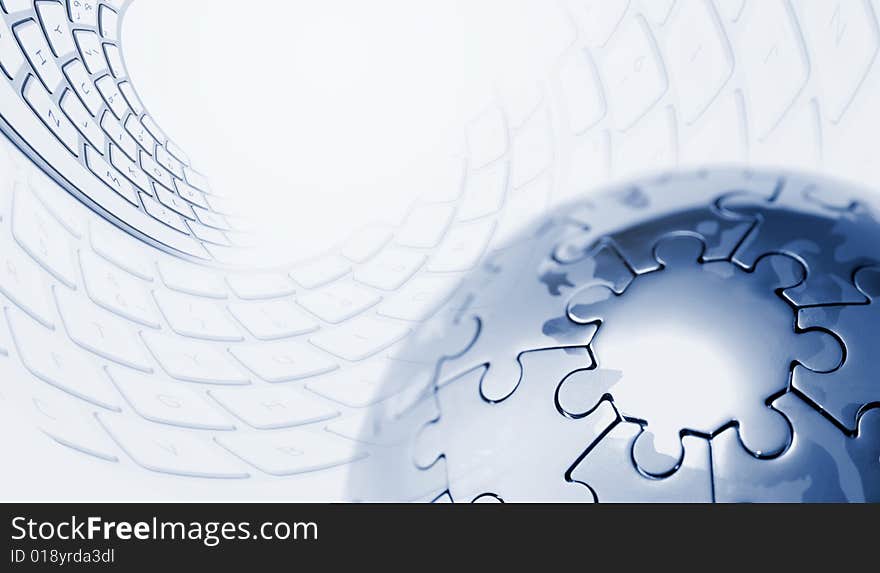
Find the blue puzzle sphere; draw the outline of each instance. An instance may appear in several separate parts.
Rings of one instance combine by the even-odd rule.
[[[880,197],[843,183],[798,174],[709,170],[636,182],[572,203],[534,222],[470,276],[395,358],[386,380],[388,398],[362,429],[364,442],[383,446],[354,473],[351,492],[358,499],[440,499],[448,501],[595,501],[601,502],[760,501],[880,501]]]

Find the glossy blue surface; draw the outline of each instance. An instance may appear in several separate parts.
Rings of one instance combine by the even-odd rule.
[[[430,372],[431,385],[406,392],[382,407],[364,428],[364,441],[386,443],[386,453],[364,463],[352,480],[353,495],[360,498],[424,499],[440,494],[455,501],[498,499],[505,501],[880,501],[880,232],[874,195],[844,184],[800,175],[717,170],[642,181],[566,206],[538,221],[463,282],[459,292],[397,359]],[[403,368],[387,383],[406,386],[395,378],[412,372]]]

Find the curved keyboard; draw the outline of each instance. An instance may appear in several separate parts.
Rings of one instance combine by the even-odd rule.
[[[237,250],[231,215],[176,145],[163,135],[137,98],[119,52],[118,22],[126,11],[124,2],[0,0],[0,127],[23,154],[0,141],[0,454],[5,470],[0,489],[19,499],[339,499],[345,497],[346,468],[364,455],[382,456],[382,445],[362,443],[361,423],[372,404],[397,398],[380,383],[383,370],[422,322],[441,311],[457,281],[511,239],[528,219],[554,201],[640,171],[689,164],[760,161],[803,166],[880,185],[871,142],[876,133],[875,103],[880,95],[880,36],[872,3],[786,3],[782,2],[615,0],[545,3],[561,27],[544,33],[560,46],[544,77],[523,79],[526,90],[501,92],[465,127],[466,157],[430,178],[440,182],[393,225],[368,227],[309,263],[261,271],[217,267]]]
[[[185,153],[164,134],[140,101],[127,72],[120,46],[121,21],[130,0],[100,2],[96,0],[4,0],[0,28],[0,67],[6,80],[0,88],[0,127],[11,140],[43,168],[59,184],[105,218],[148,243],[185,258],[221,262],[229,260],[237,235],[227,214],[221,213],[205,177],[193,169]]]

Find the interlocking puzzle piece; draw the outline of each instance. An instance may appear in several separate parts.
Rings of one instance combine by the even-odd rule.
[[[786,416],[793,428],[794,438],[790,447],[778,457],[767,459],[758,459],[747,452],[740,443],[736,427],[730,427],[713,438],[711,448],[716,502],[821,502],[876,501],[880,498],[880,410],[871,410],[865,413],[860,423],[858,437],[848,437],[817,411],[793,393],[789,392],[776,399],[772,405]]]
[[[832,188],[825,184],[809,185],[802,190],[802,195],[805,200],[826,209],[834,211],[850,211],[858,208],[861,204],[859,200],[848,194],[843,193],[837,188]]]
[[[804,394],[846,428],[854,431],[859,413],[868,404],[880,401],[880,374],[877,370],[877,352],[880,342],[877,326],[880,322],[880,266],[861,268],[854,276],[854,285],[871,302],[867,304],[824,306],[807,308],[799,310],[798,323],[800,328],[820,327],[829,328],[842,337],[846,348],[846,359],[840,368],[828,375],[823,375],[801,368],[795,370],[792,380],[793,386]]]
[[[724,211],[737,214],[755,220],[755,225],[735,252],[734,260],[749,267],[753,266],[760,257],[769,252],[785,252],[804,260],[809,272],[804,283],[785,290],[785,294],[796,306],[854,303],[865,302],[865,297],[852,285],[851,278],[855,268],[879,262],[878,258],[869,256],[880,242],[880,225],[875,217],[858,203],[851,202],[850,208],[829,207],[822,201],[803,201],[804,193],[816,195],[815,187],[809,187],[798,180],[791,180],[773,197],[767,200],[746,194],[733,194],[722,199],[719,204]]]
[[[584,457],[572,472],[572,478],[587,485],[594,493],[596,501],[613,503],[652,502],[712,502],[712,485],[709,444],[706,439],[686,435],[682,440],[684,452],[679,466],[672,475],[663,479],[657,479],[640,473],[630,454],[634,442],[643,431],[639,424],[619,420],[589,448]]]
[[[576,293],[569,302],[568,317],[579,323],[600,325],[590,347],[597,367],[568,375],[560,389],[560,407],[572,416],[590,410],[609,394],[625,419],[643,421],[644,428],[633,443],[632,455],[642,472],[661,477],[671,475],[683,459],[682,436],[690,432],[709,437],[733,421],[739,421],[743,443],[754,455],[771,456],[783,451],[791,441],[790,429],[783,416],[766,406],[766,400],[788,388],[791,364],[796,361],[816,371],[831,371],[840,364],[843,350],[838,339],[822,330],[795,331],[795,312],[774,291],[801,283],[806,271],[796,259],[785,255],[770,255],[760,259],[751,273],[726,261],[700,263],[706,247],[699,237],[677,234],[662,239],[655,247],[655,256],[662,269],[640,275],[619,296],[603,285],[588,287]]]
[[[601,217],[589,211],[577,214],[583,219],[584,232],[571,234],[554,249],[554,258],[561,263],[569,263],[591,256],[598,239],[613,243],[635,274],[658,269],[651,248],[662,236],[672,231],[690,232],[701,236],[707,246],[704,257],[711,260],[727,259],[751,227],[753,222],[727,215],[715,204],[717,197],[747,189],[758,198],[769,198],[778,184],[777,178],[760,177],[742,171],[723,171],[711,175],[701,172],[683,174],[646,181],[611,192],[606,196],[612,200],[602,202]],[[637,225],[648,211],[652,214],[651,223]],[[700,198],[705,201],[705,206],[695,207]]]
[[[575,418],[562,415],[556,405],[555,396],[560,380],[568,373],[584,366],[590,360],[585,350],[575,353],[558,348],[527,353],[523,357],[524,372],[522,381],[514,393],[497,403],[489,403],[480,396],[479,387],[485,368],[478,368],[440,385],[436,391],[441,415],[437,421],[426,426],[419,439],[419,447],[424,452],[418,457],[422,467],[432,460],[445,460],[451,497],[456,501],[471,501],[488,492],[506,501],[593,501],[588,488],[571,480],[569,470],[585,449],[617,419],[611,406],[597,408],[590,416]]]
[[[480,391],[487,401],[501,401],[516,389],[522,375],[520,359],[525,351],[563,347],[585,347],[595,331],[595,327],[573,323],[565,317],[565,298],[560,289],[565,287],[563,283],[542,282],[541,277],[548,268],[544,265],[546,255],[558,239],[559,230],[547,229],[532,241],[518,244],[506,251],[497,253],[486,269],[462,290],[476,293],[476,303],[467,309],[480,324],[479,334],[465,354],[443,361],[440,366],[440,378],[446,379],[479,366],[488,366],[480,384]],[[585,261],[580,272],[592,275],[598,266],[593,262]]]
[[[361,443],[361,451],[369,457],[351,467],[349,482],[349,495],[351,499],[361,501],[424,501],[433,499],[447,487],[445,466],[442,462],[420,466],[414,465],[416,436],[423,426],[439,419],[440,414],[435,394],[436,380],[431,377],[436,374],[436,362],[441,359],[434,357],[435,363],[421,363],[390,360],[394,365],[388,374],[386,383],[398,391],[365,411],[353,439]],[[414,355],[427,359],[425,352],[415,352]],[[339,433],[332,423],[327,429]],[[419,368],[425,368],[424,373],[420,373]]]
[[[422,398],[399,414],[374,408],[362,425],[360,438],[364,443],[361,448],[369,457],[350,469],[349,488],[350,498],[355,501],[415,501],[432,500],[447,487],[446,469],[442,462],[424,467],[413,465],[415,440],[418,428],[439,418],[435,398],[432,394]]]
[[[858,469],[862,484],[863,497],[866,502],[876,503],[880,502],[880,407],[874,407],[863,412],[859,420],[858,430],[855,438],[847,442],[847,447],[850,457]]]

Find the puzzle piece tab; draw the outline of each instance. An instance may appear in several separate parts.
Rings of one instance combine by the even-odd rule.
[[[619,296],[604,286],[589,287],[575,294],[569,303],[569,315],[575,322],[600,325],[590,347],[598,367],[569,375],[563,384],[581,386],[576,404],[564,387],[560,389],[561,409],[571,414],[587,411],[609,394],[625,419],[644,421],[645,428],[634,441],[632,454],[642,471],[655,476],[667,476],[675,470],[683,456],[681,437],[689,432],[709,437],[733,421],[739,422],[743,442],[754,455],[769,456],[784,450],[792,439],[784,418],[764,403],[786,389],[793,360],[819,371],[832,370],[841,363],[842,349],[837,339],[822,330],[794,331],[795,312],[773,291],[802,282],[805,272],[798,260],[781,254],[763,257],[751,273],[725,261],[701,263],[705,247],[698,237],[678,234],[662,239],[653,252],[662,269],[641,275]]]
[[[824,306],[807,308],[799,310],[798,323],[801,328],[820,327],[829,328],[842,337],[847,350],[845,363],[831,374],[821,374],[802,368],[795,369],[792,380],[793,386],[810,398],[814,403],[826,411],[845,427],[854,431],[860,411],[868,404],[880,402],[880,373],[877,366],[877,351],[880,345],[880,266],[862,268],[855,274],[854,283],[858,290],[871,301],[867,304]]]
[[[847,437],[817,411],[793,393],[787,393],[774,400],[773,406],[785,415],[793,427],[794,439],[790,448],[777,457],[770,459],[759,459],[749,454],[740,444],[736,427],[727,428],[712,440],[712,457],[716,502],[828,502],[877,501],[880,497],[880,410],[870,410],[862,419],[858,437]]]

